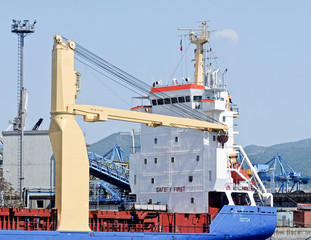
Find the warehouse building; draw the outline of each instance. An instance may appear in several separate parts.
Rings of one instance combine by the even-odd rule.
[[[3,136],[2,143],[3,141],[3,154],[2,169],[4,178],[11,183],[13,188],[18,192],[20,189],[20,183],[22,183],[23,195],[24,201],[27,206],[33,208],[48,208],[53,207],[54,203],[52,195],[54,194],[55,178],[55,162],[47,130],[37,130],[35,131],[25,131],[23,141],[23,164],[20,163],[20,134],[16,131],[6,131],[2,132]],[[20,173],[21,167],[23,170],[23,176],[25,178],[20,181]]]

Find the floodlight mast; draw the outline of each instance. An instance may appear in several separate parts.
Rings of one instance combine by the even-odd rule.
[[[24,63],[23,59],[24,57],[24,38],[30,34],[35,32],[35,28],[36,20],[31,24],[29,20],[17,20],[13,19],[13,23],[11,26],[11,32],[18,35],[18,65],[17,88],[17,115],[12,122],[13,126],[13,130],[18,131],[20,135],[18,150],[18,154],[20,162],[19,177],[20,180],[19,183],[20,196],[22,200],[23,179],[24,181],[23,170],[23,146],[24,134],[26,115],[27,103],[28,93],[26,89],[24,89],[23,71]]]

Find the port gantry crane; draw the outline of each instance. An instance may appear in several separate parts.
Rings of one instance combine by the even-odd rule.
[[[271,193],[291,193],[295,191],[301,191],[301,184],[308,184],[311,178],[303,176],[300,172],[296,170],[286,161],[277,153],[276,156],[264,164],[257,164],[256,166],[258,170],[258,174],[261,179],[264,183],[270,182]]]
[[[137,112],[96,106],[75,104],[77,93],[80,89],[80,74],[74,70],[74,55],[76,44],[72,41],[64,42],[60,35],[55,35],[52,56],[52,80],[51,103],[51,120],[49,134],[56,164],[55,204],[58,211],[58,230],[65,231],[89,231],[89,168],[88,155],[83,133],[76,121],[75,115],[82,115],[87,122],[107,121],[108,119],[126,121],[139,123],[143,123],[151,127],[165,126],[170,127],[198,129],[205,131],[216,131],[222,133],[226,133],[228,129],[227,125],[208,122],[195,119],[177,117],[148,113]]]

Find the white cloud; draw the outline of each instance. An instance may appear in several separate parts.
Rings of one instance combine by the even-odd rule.
[[[229,41],[234,44],[238,43],[238,33],[232,29],[225,29],[223,30],[217,31],[213,34],[216,41],[217,40],[222,40]]]

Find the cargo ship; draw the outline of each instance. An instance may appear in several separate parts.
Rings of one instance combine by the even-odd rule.
[[[52,86],[51,121],[49,133],[56,163],[55,210],[15,209],[2,209],[0,213],[0,224],[4,230],[0,231],[0,239],[114,239],[268,239],[273,233],[276,226],[276,210],[273,206],[273,196],[265,188],[252,164],[241,146],[235,144],[234,137],[237,133],[234,129],[234,119],[240,116],[238,110],[233,103],[225,82],[225,73],[206,64],[211,49],[205,47],[211,36],[205,20],[198,29],[185,29],[190,43],[195,45],[194,81],[187,77],[181,80],[173,79],[171,84],[165,85],[160,81],[154,82],[147,98],[151,103],[135,107],[128,111],[95,106],[74,104],[80,87],[80,74],[74,71],[74,54],[79,52],[79,46],[74,42],[55,35],[52,57]],[[88,158],[83,133],[74,119],[76,115],[82,115],[87,122],[105,121],[110,119],[142,123],[141,130],[141,151],[130,155],[130,169],[129,176],[131,194],[136,196],[136,203],[129,209],[122,209],[115,211],[89,210],[89,173]]]

